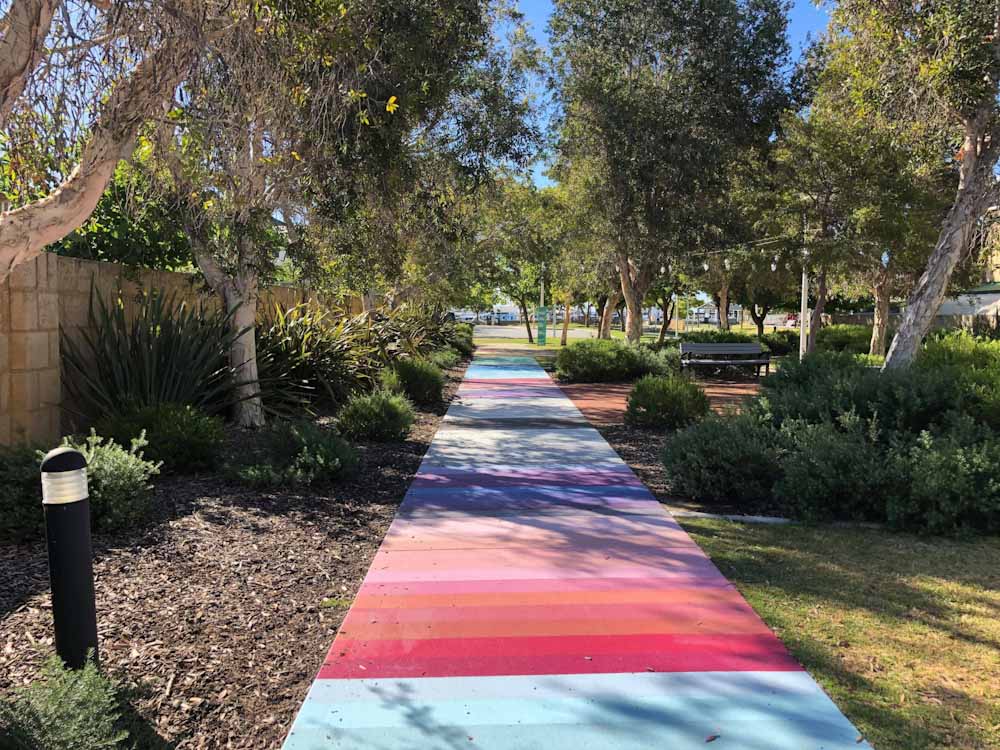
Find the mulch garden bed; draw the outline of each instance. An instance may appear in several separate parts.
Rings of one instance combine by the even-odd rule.
[[[358,445],[362,465],[355,476],[321,492],[253,491],[211,476],[160,479],[156,487],[156,519],[148,528],[123,537],[94,536],[101,667],[130,693],[134,740],[139,748],[227,748],[246,750],[279,747],[461,380],[465,365],[450,372],[444,405],[421,411],[406,443]],[[52,626],[45,544],[0,546],[0,691],[29,682],[52,647]]]

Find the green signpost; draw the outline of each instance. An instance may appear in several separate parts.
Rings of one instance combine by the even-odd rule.
[[[547,329],[548,310],[546,306],[540,306],[536,308],[537,334],[537,344],[543,347],[546,343]]]

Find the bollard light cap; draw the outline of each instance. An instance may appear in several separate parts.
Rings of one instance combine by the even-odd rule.
[[[79,451],[71,447],[65,446],[53,450],[47,453],[43,459],[40,467],[42,472],[47,473],[57,473],[85,469],[87,465],[84,455]]]
[[[62,447],[49,452],[44,458],[41,465],[41,472],[43,504],[49,505],[74,503],[86,499],[89,495],[86,470],[87,463],[82,453],[70,447]]]

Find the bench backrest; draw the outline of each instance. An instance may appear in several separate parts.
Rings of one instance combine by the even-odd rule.
[[[765,352],[759,343],[695,343],[681,342],[680,347],[680,355],[758,355]]]

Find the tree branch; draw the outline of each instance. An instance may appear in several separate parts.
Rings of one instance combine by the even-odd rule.
[[[116,86],[102,111],[83,149],[81,161],[66,180],[48,196],[0,215],[0,281],[6,278],[14,267],[39,255],[46,247],[80,226],[91,214],[119,162],[131,154],[140,128],[154,112],[170,98],[187,73],[195,57],[194,46],[172,45],[157,50],[139,64],[128,79]]]
[[[32,74],[41,61],[44,41],[48,34],[59,0],[13,0],[13,4],[4,20],[5,27],[0,42],[0,128],[4,125]]]

